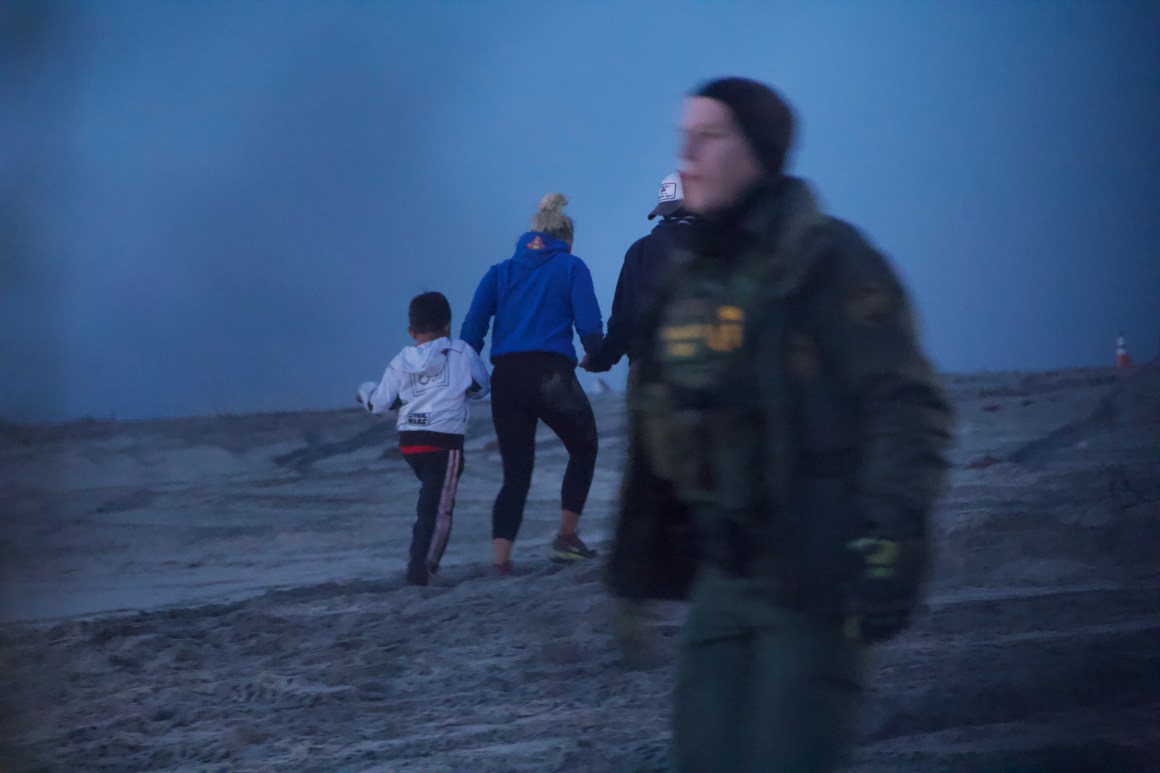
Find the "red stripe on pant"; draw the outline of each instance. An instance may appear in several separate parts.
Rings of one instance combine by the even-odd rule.
[[[428,552],[426,563],[429,571],[436,571],[447,546],[451,530],[456,493],[461,470],[462,450],[450,450],[447,467],[436,514],[435,526]]]
[[[411,446],[400,446],[400,452],[405,455],[409,454],[413,454],[437,452],[445,450],[443,447],[428,445],[415,445]]]

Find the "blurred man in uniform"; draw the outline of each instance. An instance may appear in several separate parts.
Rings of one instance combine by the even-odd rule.
[[[691,603],[682,636],[674,727],[675,756],[681,771],[828,771],[838,766],[852,743],[867,645],[890,638],[904,627],[918,598],[926,566],[927,518],[944,482],[951,411],[918,345],[905,291],[886,260],[854,227],[823,214],[808,184],[783,172],[795,128],[790,108],[773,90],[750,79],[730,78],[707,82],[685,101],[681,175],[686,209],[704,219],[689,250],[678,254],[649,326],[630,409],[629,460],[608,576],[615,593],[633,599],[688,597]]]

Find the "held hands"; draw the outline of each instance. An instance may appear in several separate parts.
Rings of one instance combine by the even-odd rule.
[[[581,361],[578,363],[578,367],[590,373],[600,373],[607,372],[611,369],[611,365],[600,365],[592,363],[589,355],[585,354]]]

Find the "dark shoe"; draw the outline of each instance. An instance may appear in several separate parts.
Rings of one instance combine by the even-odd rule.
[[[552,544],[552,552],[551,559],[558,563],[568,563],[593,558],[597,555],[596,551],[588,548],[578,535],[574,533],[569,535],[562,535],[558,534]]]
[[[406,580],[409,585],[418,586],[427,586],[429,582],[428,574],[425,566],[421,565],[418,566],[412,565],[407,568]]]

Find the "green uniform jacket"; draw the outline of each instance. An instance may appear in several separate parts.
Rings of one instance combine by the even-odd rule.
[[[746,239],[738,255],[725,259],[680,252],[653,319],[651,341],[629,393],[630,447],[608,577],[613,592],[629,598],[686,598],[706,566],[749,579],[772,604],[801,608],[836,621],[846,612],[860,566],[846,545],[862,536],[903,544],[902,572],[915,596],[925,563],[926,520],[944,482],[946,465],[942,454],[949,440],[950,412],[932,369],[918,348],[906,294],[886,260],[852,226],[821,214],[805,182],[790,178],[755,202],[743,223]]]

